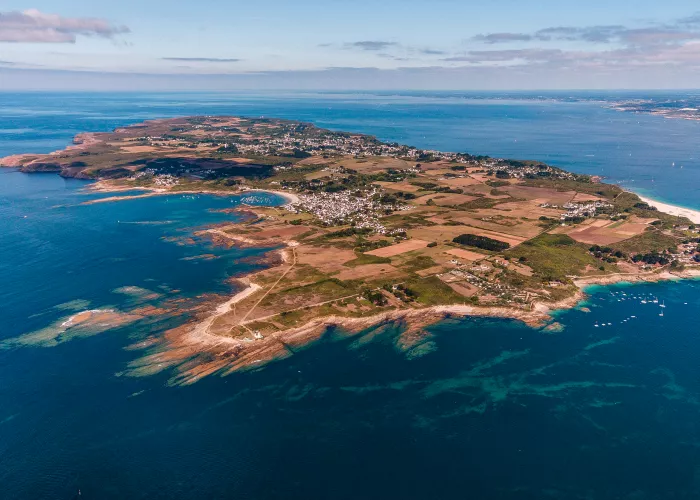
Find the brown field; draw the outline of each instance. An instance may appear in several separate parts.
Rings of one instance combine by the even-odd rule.
[[[253,163],[255,160],[248,158],[236,157],[229,158],[229,160],[230,161],[237,163],[242,163],[244,164],[249,163]]]
[[[450,168],[438,168],[436,169],[432,169],[425,173],[432,177],[440,177],[449,174],[457,175],[461,175],[463,173],[454,171]]]
[[[375,183],[381,186],[386,189],[392,190],[409,192],[414,193],[421,190],[420,186],[416,186],[407,182],[402,182],[396,183],[380,181]]]
[[[513,185],[511,186],[505,186],[498,189],[510,193],[513,197],[526,199],[527,200],[534,200],[536,199],[553,204],[562,205],[570,201],[575,197],[577,193],[573,191],[560,192],[554,189]]]
[[[414,229],[409,229],[408,234],[412,237],[431,241],[440,242],[448,240],[450,241],[455,237],[464,233],[467,228],[463,226],[457,226],[438,225],[434,226],[419,227]]]
[[[157,148],[153,146],[121,146],[121,150],[128,153],[148,153],[157,151]]]
[[[301,226],[280,225],[280,226],[271,228],[258,232],[247,235],[252,239],[267,239],[278,238],[282,240],[288,240],[296,236],[309,231],[309,228],[305,226]]]
[[[391,257],[419,249],[426,248],[429,242],[418,239],[413,239],[394,245],[374,250],[366,253],[367,255],[371,255],[379,257]]]
[[[298,264],[307,264],[327,273],[345,269],[341,264],[353,260],[357,257],[353,251],[348,249],[340,249],[333,247],[320,247],[300,245],[296,248],[297,260]]]
[[[424,277],[434,275],[439,273],[444,272],[445,268],[441,265],[437,265],[429,268],[417,271],[416,270],[416,274],[422,277]]]
[[[452,283],[448,284],[454,291],[461,295],[465,297],[470,297],[477,294],[479,290],[478,288],[471,285],[467,283],[461,282],[463,283]]]
[[[623,241],[632,237],[642,234],[648,226],[648,222],[640,219],[618,224],[603,220],[596,220],[588,224],[571,228],[561,228],[558,232],[565,233],[578,242],[589,244],[607,245]]]
[[[311,166],[329,163],[330,160],[319,156],[311,156],[313,157],[306,158],[298,162],[297,165],[307,165]]]
[[[449,221],[446,218],[438,216],[434,216],[426,218],[427,221],[432,222],[436,224],[444,224]]]
[[[577,193],[572,201],[575,202],[599,201],[601,201],[605,200],[605,198],[590,194],[584,193]]]
[[[460,194],[433,194],[431,195],[425,195],[418,198],[414,201],[419,204],[426,204],[429,199],[432,199],[437,206],[454,206],[473,201],[477,197]]]
[[[466,260],[472,261],[476,261],[482,259],[486,257],[486,255],[480,254],[476,252],[470,251],[468,250],[455,248],[448,251],[446,253],[459,258]]]
[[[506,215],[517,218],[526,217],[530,219],[537,219],[541,216],[552,217],[558,218],[563,209],[545,208],[539,206],[547,200],[539,199],[534,200],[518,202],[508,202],[502,203],[491,209],[485,209],[479,210],[479,215],[486,216]]]
[[[324,178],[331,177],[336,178],[343,177],[347,177],[347,174],[343,174],[333,173],[328,171],[320,170],[322,171],[312,172],[305,175],[306,180],[311,180]]]
[[[369,279],[378,279],[403,274],[399,270],[389,264],[368,264],[342,270],[339,274],[333,276],[333,277],[341,280]]]
[[[448,161],[435,161],[437,162],[423,163],[421,169],[425,172],[429,172],[439,170],[444,170],[449,168],[455,165]]]
[[[533,275],[533,269],[528,266],[524,264],[518,263],[518,264],[511,262],[506,262],[506,266],[507,268],[520,274],[529,277]]]
[[[382,157],[373,157],[357,159],[358,158],[347,158],[347,157],[335,161],[332,165],[339,166],[341,165],[347,168],[355,170],[361,173],[369,173],[381,171],[385,171],[387,169],[398,169],[400,170],[409,168],[413,165],[404,160],[398,158]]]
[[[474,185],[463,187],[464,194],[468,195],[473,194],[484,196],[487,198],[496,199],[503,199],[510,198],[510,194],[492,195],[491,192],[494,188],[490,186],[483,184],[474,184]]]
[[[492,221],[485,221],[470,217],[460,217],[455,220],[473,227],[510,235],[520,238],[530,239],[541,233],[542,229],[532,222],[523,222],[519,220],[503,219],[494,218]]]
[[[227,119],[219,121],[212,122],[210,126],[217,127],[236,126],[240,124],[241,123],[241,119],[237,118],[230,118],[232,119]]]
[[[446,179],[442,182],[452,187],[464,187],[482,184],[480,180],[475,179],[471,177],[466,177],[462,178],[458,178]]]

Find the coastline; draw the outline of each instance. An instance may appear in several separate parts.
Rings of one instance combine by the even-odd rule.
[[[573,279],[578,289],[575,294],[558,302],[533,302],[530,309],[501,306],[484,307],[459,304],[430,306],[425,308],[392,310],[365,317],[347,317],[335,315],[319,316],[298,327],[289,328],[263,338],[240,340],[210,332],[213,322],[228,313],[232,305],[265,288],[248,281],[248,286],[224,302],[212,305],[211,312],[202,318],[171,331],[164,339],[165,345],[131,365],[133,376],[152,373],[156,366],[176,369],[176,375],[170,380],[173,385],[189,385],[208,375],[219,374],[223,376],[239,371],[259,369],[272,362],[284,359],[324,337],[329,328],[342,327],[334,335],[339,338],[358,337],[357,342],[369,341],[376,334],[366,330],[379,328],[391,323],[404,325],[395,346],[406,353],[430,335],[424,328],[450,318],[489,318],[518,321],[530,327],[548,332],[561,331],[554,313],[575,308],[587,300],[586,289],[596,285],[606,286],[618,283],[647,283],[700,278],[700,270],[693,269],[677,273],[659,272],[636,274],[623,274]]]
[[[286,203],[299,203],[299,197],[294,193],[275,190],[259,189],[245,189],[237,191],[212,190],[208,189],[190,190],[176,190],[161,188],[143,187],[116,186],[106,181],[97,181],[96,183],[89,186],[88,191],[92,193],[100,192],[103,193],[115,193],[127,191],[141,190],[147,192],[143,194],[122,196],[114,196],[86,201],[81,204],[87,205],[145,198],[159,196],[164,196],[182,194],[205,194],[219,196],[239,196],[251,192],[256,192],[274,194],[284,198]]]
[[[633,192],[636,195],[645,203],[656,208],[661,212],[676,216],[688,218],[692,222],[696,224],[700,224],[700,210],[691,209],[658,201],[652,198]]]

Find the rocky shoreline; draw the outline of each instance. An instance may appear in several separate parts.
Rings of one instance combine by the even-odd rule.
[[[370,329],[380,329],[385,325],[400,325],[404,327],[397,341],[397,348],[407,352],[429,335],[425,328],[448,318],[489,318],[519,321],[531,327],[553,332],[560,331],[562,327],[553,321],[552,312],[576,308],[587,299],[586,288],[590,286],[640,282],[647,283],[668,280],[694,279],[700,277],[700,269],[676,273],[662,272],[579,278],[573,280],[579,290],[572,296],[557,302],[535,302],[530,309],[507,307],[483,307],[459,304],[433,306],[417,309],[400,309],[365,317],[324,316],[315,318],[302,326],[291,328],[257,340],[246,342],[234,338],[212,334],[207,329],[217,318],[227,313],[232,305],[259,291],[261,287],[245,277],[239,282],[247,286],[223,303],[212,303],[209,314],[167,333],[155,351],[134,362],[130,368],[132,375],[148,374],[168,368],[176,370],[176,376],[170,381],[178,386],[191,384],[206,376],[214,374],[226,375],[234,372],[258,369],[269,363],[286,358],[320,340],[330,329],[338,339],[358,337],[358,341],[369,341]]]

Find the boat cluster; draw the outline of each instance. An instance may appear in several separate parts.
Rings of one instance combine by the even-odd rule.
[[[659,308],[659,316],[664,318],[664,312],[666,308],[665,300],[661,300],[655,295],[648,293],[630,293],[619,291],[621,292],[610,292],[611,297],[618,302],[630,301],[631,302],[637,302],[641,305],[653,305]],[[609,322],[600,322],[596,321],[593,327],[601,327],[612,326],[613,324]],[[632,320],[637,319],[637,315],[632,315],[620,321],[621,324],[627,323]],[[687,305],[687,301],[683,304]]]

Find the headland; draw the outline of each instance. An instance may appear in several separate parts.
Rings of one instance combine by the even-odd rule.
[[[282,207],[239,207],[240,220],[199,229],[196,234],[220,246],[249,246],[269,248],[265,269],[238,278],[239,293],[232,298],[215,300],[194,320],[147,344],[149,351],[129,368],[135,376],[177,367],[175,383],[191,383],[206,375],[255,368],[290,355],[323,336],[330,326],[339,326],[334,335],[372,336],[366,329],[384,324],[404,324],[400,347],[409,350],[426,334],[423,327],[448,316],[480,316],[513,318],[537,327],[548,324],[551,310],[574,307],[583,297],[582,287],[595,283],[696,277],[700,269],[700,233],[695,212],[674,212],[674,207],[652,203],[594,177],[575,174],[544,163],[418,149],[358,134],[331,131],[294,121],[232,117],[193,117],[145,122],[108,133],[79,135],[74,146],[53,153],[18,155],[0,161],[0,165],[15,167],[25,172],[56,172],[63,176],[96,180],[91,189],[115,194],[89,203],[182,193],[241,194],[272,190],[287,199]]]

